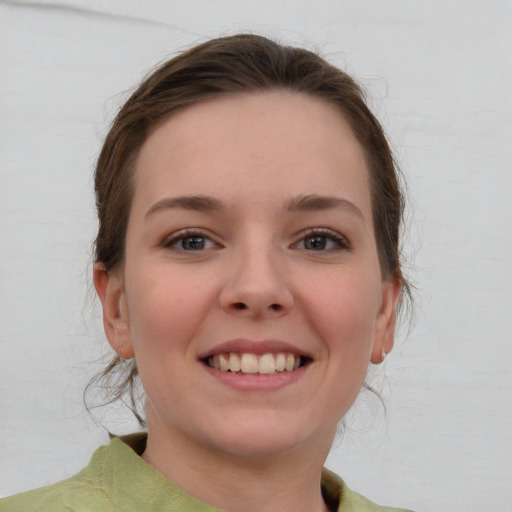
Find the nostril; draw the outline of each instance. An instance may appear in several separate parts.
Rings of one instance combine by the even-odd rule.
[[[257,305],[253,308],[250,302],[249,303],[241,302],[232,302],[229,306],[230,310],[240,311],[244,311],[251,310],[255,313],[259,313],[262,312]],[[267,306],[267,311],[281,312],[284,308],[282,304],[276,303],[272,303]]]

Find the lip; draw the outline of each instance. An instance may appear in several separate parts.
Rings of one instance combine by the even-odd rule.
[[[275,391],[295,383],[309,372],[312,364],[307,364],[295,370],[279,372],[272,374],[242,374],[216,370],[203,362],[208,358],[219,354],[232,352],[239,353],[250,353],[258,355],[283,352],[292,354],[306,358],[313,362],[312,355],[290,343],[278,340],[261,340],[257,341],[239,338],[227,341],[216,346],[198,355],[198,359],[209,376],[224,385],[239,391]]]
[[[245,339],[233,339],[220,344],[198,355],[198,359],[203,360],[207,358],[218,354],[231,352],[240,353],[250,353],[258,355],[262,355],[268,353],[276,353],[281,352],[290,353],[310,359],[313,359],[310,353],[302,350],[292,344],[283,341],[275,340],[263,340],[257,341]]]
[[[256,374],[243,374],[227,372],[215,369],[203,364],[204,370],[214,379],[222,384],[239,391],[275,391],[295,383],[308,373],[312,365],[308,364],[292,371],[285,371],[268,375]]]

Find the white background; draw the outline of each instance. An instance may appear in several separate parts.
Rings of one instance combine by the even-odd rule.
[[[86,464],[94,448],[108,440],[104,430],[91,421],[82,404],[82,388],[98,367],[93,361],[106,351],[90,286],[90,248],[95,232],[92,171],[102,136],[126,93],[150,67],[189,45],[214,36],[248,30],[314,49],[358,78],[370,92],[372,106],[386,128],[410,188],[409,235],[406,250],[411,278],[417,287],[416,326],[406,340],[402,336],[377,377],[387,404],[386,419],[377,401],[363,395],[348,421],[349,428],[330,456],[328,465],[343,476],[350,486],[377,502],[411,508],[421,512],[458,511],[512,511],[512,331],[512,2],[503,0],[456,1],[364,0],[355,1],[156,0],[0,2],[0,496],[51,483],[74,473]],[[104,424],[116,433],[136,428],[113,410]]]

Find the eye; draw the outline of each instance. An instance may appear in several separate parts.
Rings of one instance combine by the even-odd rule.
[[[193,230],[183,230],[173,235],[164,242],[165,247],[173,250],[190,252],[197,251],[202,251],[214,248],[219,247],[212,239],[202,232]]]
[[[295,247],[303,250],[320,252],[325,251],[339,251],[349,249],[350,247],[349,243],[346,238],[332,230],[323,228],[321,229],[316,229],[312,228],[305,231],[302,238],[294,244]]]

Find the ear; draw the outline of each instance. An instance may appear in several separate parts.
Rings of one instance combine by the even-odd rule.
[[[382,363],[385,357],[393,349],[396,321],[396,312],[402,284],[400,279],[396,278],[390,278],[382,282],[382,301],[376,318],[374,332],[374,339],[371,357],[371,362],[375,364]]]
[[[127,306],[122,273],[118,271],[107,271],[102,263],[96,263],[94,267],[93,276],[95,289],[102,304],[103,312],[103,321],[105,333],[110,344],[116,353],[121,357],[125,359],[129,359],[134,357],[134,353],[129,322],[129,314]]]

